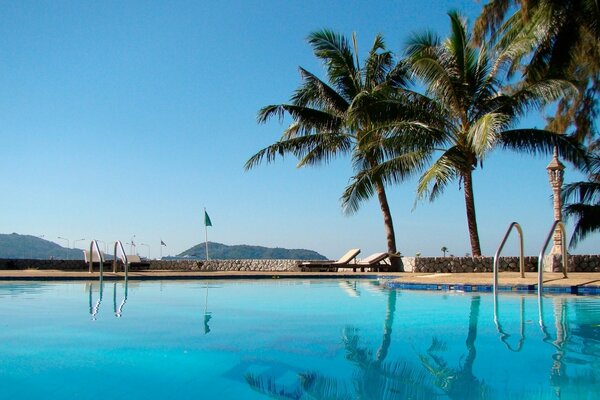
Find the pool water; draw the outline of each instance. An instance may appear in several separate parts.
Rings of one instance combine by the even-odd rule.
[[[104,283],[101,302],[99,282],[52,283],[44,282],[0,283],[0,399],[393,399],[597,399],[600,392],[600,297],[544,296],[541,311],[535,295],[500,293],[495,310],[492,294],[390,290],[380,281],[288,280],[242,281],[156,281]]]

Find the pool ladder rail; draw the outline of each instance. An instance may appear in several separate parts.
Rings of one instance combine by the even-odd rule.
[[[521,328],[521,339],[517,349],[510,348],[505,340],[509,335],[504,332],[500,323],[498,313],[498,298],[497,294],[498,286],[498,278],[499,260],[500,254],[513,228],[517,230],[519,236],[520,254],[519,266],[521,279],[525,277],[524,266],[524,247],[523,232],[521,226],[516,222],[512,222],[509,226],[495,254],[493,262],[493,294],[494,322],[503,342],[513,351],[519,351],[522,345],[523,335],[523,328]],[[538,289],[537,287],[540,326],[543,327],[542,314],[543,278],[543,257],[549,243],[556,229],[560,229],[562,237],[562,245],[561,250],[563,262],[562,263],[564,278],[567,278],[568,254],[566,250],[566,236],[564,224],[561,221],[555,220],[548,234],[538,258]]]
[[[567,278],[568,260],[568,255],[566,247],[566,230],[562,221],[555,220],[548,234],[538,258],[538,296],[542,296],[543,286],[543,260],[544,254],[553,235],[556,229],[559,228],[562,236],[561,256],[562,254],[562,267],[564,278]],[[496,296],[498,288],[498,278],[499,260],[501,252],[513,228],[517,230],[519,237],[520,250],[519,261],[520,277],[525,278],[524,263],[524,245],[523,232],[521,226],[516,222],[512,222],[509,226],[494,256],[493,265],[493,292]]]

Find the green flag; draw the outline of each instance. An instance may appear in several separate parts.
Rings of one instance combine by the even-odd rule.
[[[212,226],[212,223],[209,216],[205,210],[205,225],[206,227],[211,226]]]

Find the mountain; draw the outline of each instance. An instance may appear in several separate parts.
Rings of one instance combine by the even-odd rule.
[[[50,259],[48,258],[62,259],[83,260],[83,253],[81,249],[67,249],[55,243],[35,236],[12,233],[13,234],[0,234],[0,258],[31,259]]]
[[[324,260],[327,258],[313,250],[297,249],[269,248],[260,246],[240,245],[233,245],[231,246],[219,243],[212,242],[208,242],[209,257],[212,259],[283,259],[306,260]],[[206,250],[205,243],[201,243],[179,254],[177,258],[184,258],[204,259],[206,255]]]

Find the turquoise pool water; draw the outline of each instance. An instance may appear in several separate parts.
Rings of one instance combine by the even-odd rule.
[[[496,321],[492,294],[388,290],[378,281],[261,280],[255,281],[129,282],[125,303],[123,283],[105,282],[99,306],[99,283],[0,283],[0,399],[443,399],[597,399],[600,392],[600,297],[546,296],[543,300],[540,326],[537,296],[503,293],[498,297]]]

